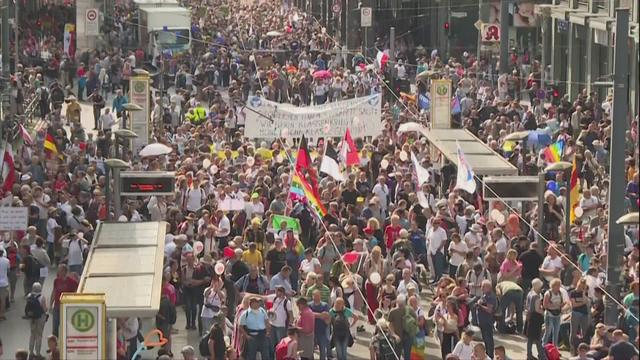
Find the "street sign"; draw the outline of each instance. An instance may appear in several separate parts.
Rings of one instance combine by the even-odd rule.
[[[99,35],[99,19],[98,21],[99,10],[94,8],[86,9],[85,24],[85,34],[89,36],[95,36]]]
[[[341,4],[337,2],[332,5],[332,10],[334,14],[339,14],[341,11]]]
[[[125,171],[120,173],[120,194],[123,196],[166,196],[175,195],[175,174],[172,172],[165,172],[155,171],[151,172],[135,171]]]
[[[60,318],[61,349],[60,353],[62,359],[95,360],[106,359],[106,303],[104,294],[88,294],[62,293],[60,300]]]
[[[371,27],[372,25],[372,8],[370,7],[361,7],[361,19],[360,24],[361,22],[361,27]]]
[[[500,24],[491,24],[483,23],[482,26],[481,30],[482,38],[481,38],[483,42],[499,42],[500,40]]]

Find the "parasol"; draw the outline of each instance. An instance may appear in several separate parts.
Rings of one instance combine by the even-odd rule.
[[[319,79],[317,78],[323,79],[330,78],[332,75],[330,71],[326,70],[320,70],[313,73],[313,78],[315,79]]]
[[[160,143],[154,143],[146,146],[140,151],[139,155],[142,157],[156,156],[165,155],[171,153],[173,149],[172,148]]]

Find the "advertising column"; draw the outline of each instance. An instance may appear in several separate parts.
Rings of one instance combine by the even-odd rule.
[[[431,128],[447,129],[451,128],[451,80],[432,80],[431,85]]]
[[[131,120],[130,122],[131,126],[130,130],[136,133],[138,137],[133,139],[132,144],[132,150],[134,154],[138,153],[143,147],[149,143],[150,127],[149,123],[150,119],[150,103],[149,99],[150,83],[149,74],[140,74],[130,78],[130,102],[139,106],[143,109],[140,111],[130,111],[128,116]]]
[[[85,294],[63,293],[60,300],[60,310],[61,358],[64,360],[100,360],[106,358],[106,306],[104,294]]]

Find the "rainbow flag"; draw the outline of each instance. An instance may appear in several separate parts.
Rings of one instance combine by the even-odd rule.
[[[562,158],[565,145],[564,139],[563,141],[562,139],[548,146],[544,150],[544,156],[547,162],[552,163],[559,162]]]
[[[569,198],[570,202],[570,222],[573,223],[576,217],[575,214],[575,208],[578,206],[579,202],[580,191],[579,186],[578,171],[575,156],[573,160],[573,165],[571,173]]]
[[[295,200],[301,201],[305,199],[310,207],[313,208],[320,218],[324,217],[327,213],[326,209],[320,201],[315,195],[309,183],[305,179],[300,176],[298,172],[294,172],[292,177],[290,189],[289,193],[291,198]]]

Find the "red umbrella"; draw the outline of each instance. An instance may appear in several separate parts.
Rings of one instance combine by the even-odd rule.
[[[355,251],[351,251],[346,253],[341,257],[346,264],[351,265],[355,264],[358,260],[360,255],[360,253]]]
[[[331,72],[327,70],[319,70],[313,73],[313,77],[314,79],[319,78],[323,79],[327,78],[331,78],[332,76]]]

